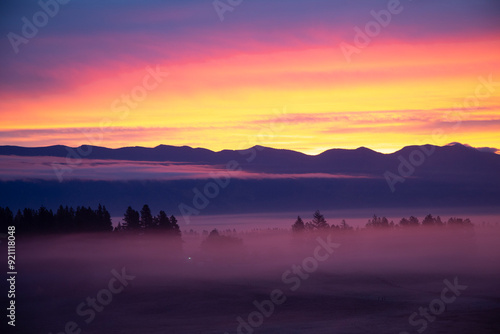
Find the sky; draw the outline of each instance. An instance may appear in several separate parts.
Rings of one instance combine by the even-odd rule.
[[[219,0],[94,1],[64,0],[18,1],[9,0],[0,4],[0,145],[14,145],[34,147],[60,144],[72,146],[91,145],[111,147],[168,145],[202,147],[214,150],[247,148],[256,145],[290,149],[314,155],[330,148],[355,148],[364,146],[380,152],[393,152],[407,145],[424,144],[444,145],[453,141],[480,147],[500,147],[500,2],[493,0],[391,0],[387,1],[313,0]]]

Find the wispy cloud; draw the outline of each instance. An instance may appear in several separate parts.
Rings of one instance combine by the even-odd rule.
[[[405,14],[396,18],[357,60],[348,65],[336,45],[343,41],[352,41],[355,26],[362,26],[371,19],[370,11],[382,9],[380,1],[273,1],[255,0],[246,2],[221,24],[210,0],[137,2],[88,0],[84,2],[73,1],[59,8],[59,13],[15,54],[7,37],[0,40],[0,138],[4,143],[37,146],[55,144],[79,145],[86,142],[79,134],[64,129],[97,129],[103,118],[113,117],[112,101],[127,93],[141,80],[145,68],[157,64],[170,72],[171,76],[125,119],[117,121],[112,132],[107,132],[102,145],[114,147],[132,145],[156,145],[161,144],[203,146],[216,150],[237,147],[269,119],[269,109],[289,105],[289,115],[275,119],[290,125],[277,143],[284,148],[302,147],[306,151],[341,143],[347,147],[360,146],[357,141],[336,136],[352,128],[354,136],[362,130],[367,139],[372,127],[396,127],[401,135],[388,138],[371,138],[374,146],[402,146],[413,143],[423,127],[438,125],[440,110],[449,109],[473,91],[476,77],[491,74],[499,81],[500,27],[498,20],[500,6],[497,1],[483,0],[473,1],[457,0],[405,2]],[[30,18],[41,8],[37,2],[26,3],[10,0],[2,4],[0,34],[22,33],[22,17]],[[496,91],[480,108],[498,105],[500,90]],[[482,136],[474,145],[493,146]],[[499,128],[484,125],[492,138]],[[466,121],[495,119],[474,117]]]
[[[61,169],[69,163],[72,170],[65,174],[65,180],[94,180],[117,181],[140,180],[191,180],[210,179],[217,175],[224,175],[236,179],[254,179],[258,180],[271,179],[326,179],[369,178],[369,176],[340,174],[318,173],[305,173],[301,174],[295,173],[280,173],[274,174],[243,171],[228,171],[225,166],[209,165],[198,165],[173,162],[132,161],[120,160],[83,159],[77,164],[71,164],[71,159],[52,157],[0,156],[0,181],[25,180],[54,180],[56,176],[53,168]]]

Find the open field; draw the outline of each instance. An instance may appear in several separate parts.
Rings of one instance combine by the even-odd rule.
[[[286,232],[269,232],[240,234],[243,245],[221,245],[211,249],[200,248],[202,238],[186,238],[181,250],[158,236],[128,236],[78,235],[32,239],[18,240],[17,313],[17,333],[64,333],[65,326],[77,333],[128,333],[399,333],[403,332],[450,333],[498,333],[500,329],[498,314],[500,310],[499,265],[500,261],[499,228],[477,228],[473,234],[441,229],[410,229],[395,231],[365,231],[349,233],[312,234],[296,237]],[[408,318],[420,308],[428,309],[428,316],[415,315],[411,325]],[[445,281],[459,287],[455,295]],[[96,298],[92,308],[87,297]]]

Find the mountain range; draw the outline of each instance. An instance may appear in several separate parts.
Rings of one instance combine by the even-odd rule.
[[[216,152],[201,148],[181,147],[161,145],[154,148],[130,147],[115,149],[93,146],[69,147],[60,145],[56,146],[33,148],[14,146],[0,146],[0,160],[9,157],[35,157],[46,160],[47,167],[57,157],[63,166],[75,166],[83,161],[101,161],[91,165],[97,168],[104,161],[112,161],[118,165],[127,162],[152,162],[185,166],[209,166],[215,170],[237,169],[254,176],[248,177],[230,176],[227,185],[207,177],[187,178],[171,180],[140,179],[86,180],[68,178],[63,180],[38,178],[26,176],[16,179],[1,179],[0,184],[0,206],[9,206],[15,209],[27,206],[56,208],[59,204],[68,205],[95,205],[101,202],[108,206],[113,214],[120,215],[129,204],[139,208],[144,203],[179,214],[182,206],[194,209],[198,214],[291,211],[295,209],[325,209],[388,207],[469,207],[500,208],[500,155],[456,143],[440,147],[431,145],[409,146],[390,154],[384,154],[362,147],[353,150],[341,149],[332,149],[313,156],[294,151],[257,146],[244,150],[225,150]],[[217,195],[212,198],[203,192],[208,183],[217,184],[220,189],[211,189]],[[196,207],[197,190],[209,203],[204,208]]]
[[[71,159],[94,159],[140,161],[175,162],[217,165],[224,164],[232,160],[239,161],[243,167],[252,170],[266,172],[315,173],[319,172],[380,174],[391,169],[399,163],[398,157],[409,157],[412,151],[432,152],[426,154],[425,161],[416,171],[417,175],[424,173],[452,173],[497,174],[500,169],[500,155],[482,151],[462,144],[455,143],[450,145],[440,147],[431,145],[415,146],[408,146],[390,154],[384,154],[362,147],[353,150],[345,149],[331,149],[317,155],[308,155],[295,151],[257,146],[244,150],[225,150],[217,152],[202,148],[181,147],[162,145],[153,148],[137,147],[127,147],[115,149],[95,146],[82,146],[75,148],[60,145],[45,147],[38,147],[32,148],[16,146],[0,146],[0,155],[64,157]]]

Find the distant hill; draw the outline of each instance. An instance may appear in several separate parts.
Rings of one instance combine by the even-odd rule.
[[[353,150],[333,149],[314,156],[292,151],[257,146],[244,151],[226,150],[215,152],[203,148],[180,147],[161,145],[154,148],[130,147],[116,149],[88,146],[73,148],[62,146],[31,148],[12,146],[0,146],[0,155],[63,157],[71,158],[141,161],[164,161],[223,166],[232,161],[236,162],[241,169],[248,172],[274,174],[291,174],[319,173],[349,175],[355,178],[290,177],[258,179],[233,179],[227,187],[218,191],[201,213],[231,213],[328,209],[347,208],[393,207],[458,207],[491,207],[500,209],[500,155],[483,151],[459,144],[454,144],[440,147],[431,145],[409,146],[391,154],[382,154],[363,147]],[[61,183],[57,181],[24,180],[0,182],[0,206],[9,206],[13,208],[46,206],[51,208],[60,204],[77,205],[96,205],[100,202],[106,205],[113,215],[121,215],[128,204],[138,207],[147,202],[154,208],[164,208],[179,216],[179,205],[183,203],[192,206],[195,188],[202,191],[211,180],[193,180],[159,181],[84,181],[66,180]]]
[[[15,146],[0,146],[0,155],[35,156],[66,157],[73,158],[142,161],[165,161],[215,165],[222,165],[232,160],[238,161],[240,165],[252,171],[274,173],[338,173],[380,175],[387,171],[395,170],[400,163],[399,156],[409,161],[413,151],[424,153],[424,162],[415,171],[415,176],[438,174],[443,175],[460,174],[477,175],[496,175],[500,173],[500,155],[488,152],[483,152],[476,149],[459,144],[440,147],[431,145],[417,146],[409,146],[391,154],[384,154],[362,147],[354,150],[344,149],[332,149],[315,156],[308,155],[295,151],[258,146],[245,150],[225,150],[217,152],[201,148],[181,147],[161,145],[154,148],[136,147],[127,147],[115,149],[93,146],[83,146],[76,148],[59,145],[55,146],[31,148]],[[421,154],[416,153],[414,158],[418,158]]]

